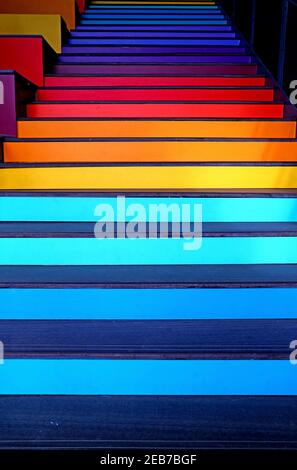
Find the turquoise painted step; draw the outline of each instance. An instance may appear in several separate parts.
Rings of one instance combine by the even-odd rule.
[[[296,368],[287,360],[182,360],[69,360],[33,359],[11,360],[7,359],[0,367],[0,394],[31,395],[141,395],[270,395],[297,395],[297,379]]]
[[[166,265],[251,264],[297,264],[297,237],[247,237],[211,238],[203,237],[202,246],[199,250],[199,239],[194,240],[184,239],[154,239],[110,238],[106,239],[86,238],[57,238],[53,239],[47,238],[4,238],[0,239],[0,265]]]
[[[179,320],[251,319],[297,319],[297,288],[239,288],[175,289],[95,289],[88,288],[79,289],[0,289],[1,320]]]
[[[193,221],[193,204],[202,204],[202,216],[203,222],[297,222],[297,197],[277,197],[269,198],[263,197],[241,198],[223,197],[199,198],[137,197],[126,197],[124,202],[126,207],[131,204],[141,204],[148,215],[150,204],[178,204],[181,209],[181,204],[190,204],[191,208],[190,214]],[[0,221],[34,221],[89,222],[98,220],[98,216],[93,215],[97,204],[106,204],[111,205],[116,216],[118,212],[116,203],[123,204],[123,199],[118,200],[114,197],[22,197],[12,197],[0,196]],[[169,221],[173,220],[169,212]]]

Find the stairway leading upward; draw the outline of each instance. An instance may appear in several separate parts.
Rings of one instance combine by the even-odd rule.
[[[297,157],[296,118],[292,107],[236,31],[217,2],[91,1],[63,48],[52,74],[45,77],[45,86],[37,90],[36,101],[28,105],[27,118],[18,120],[18,139],[6,139],[0,174],[0,269],[1,339],[5,346],[5,364],[0,367],[0,447],[69,447],[296,448],[297,422],[297,374],[289,359],[290,343],[297,338],[297,200]],[[126,204],[140,204],[146,211],[152,203],[202,204],[203,238],[200,250],[183,250],[183,240],[160,232],[157,238],[145,238],[149,225],[138,239],[93,237],[98,203],[117,207],[117,196],[126,196]]]

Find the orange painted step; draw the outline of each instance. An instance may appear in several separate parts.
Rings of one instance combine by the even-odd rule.
[[[155,104],[147,103],[134,103],[124,104],[118,103],[106,104],[94,103],[82,103],[76,104],[64,103],[56,104],[46,103],[32,104],[27,106],[27,116],[35,118],[47,118],[51,117],[56,118],[68,117],[89,118],[187,118],[279,118],[283,117],[284,111],[284,104],[258,104],[234,103],[230,104],[214,103],[197,103],[193,104],[181,103],[159,103]]]
[[[211,89],[207,88],[175,89],[127,89],[123,88],[119,89],[100,89],[40,89],[37,93],[37,100],[40,101],[130,101],[210,101],[263,101],[268,102],[274,100],[274,90],[271,88],[262,88],[258,89],[248,88],[229,88]]]
[[[71,141],[9,141],[4,143],[4,159],[6,163],[69,162],[165,162],[286,162],[297,162],[297,141],[207,141],[203,139],[198,141],[88,141],[75,140]]]
[[[120,120],[21,120],[17,122],[18,130],[18,137],[23,138],[118,138],[132,137],[137,138],[171,138],[175,137],[184,138],[290,138],[296,138],[296,122],[279,120],[275,121],[264,121],[250,120],[246,121],[230,120],[211,120],[183,121],[169,120],[165,121],[161,120],[130,120],[126,121]]]
[[[236,77],[232,76],[228,77],[208,76],[198,77],[200,76],[190,77],[170,76],[168,77],[162,76],[92,76],[45,76],[45,87],[90,87],[109,86],[113,87],[136,86],[154,86],[158,87],[165,86],[214,86],[218,87],[231,86],[265,86],[267,81],[265,77],[257,76],[252,76]]]

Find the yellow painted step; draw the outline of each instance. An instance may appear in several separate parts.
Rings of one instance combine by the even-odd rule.
[[[215,189],[231,190],[276,189],[297,189],[297,166],[291,166],[158,166],[139,166],[53,167],[6,168],[0,170],[0,190],[66,190],[131,191],[135,190],[150,191],[175,191],[179,192],[192,191],[205,191]]]

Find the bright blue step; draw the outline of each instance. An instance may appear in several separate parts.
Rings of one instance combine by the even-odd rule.
[[[51,289],[47,288],[39,289],[0,289],[1,320],[168,320],[181,320],[256,319],[297,319],[297,288],[240,288],[174,289],[96,289],[89,288],[79,289]]]
[[[289,361],[289,356],[287,360],[146,360],[67,360],[35,359],[7,360],[0,367],[0,395],[6,395],[147,395],[265,395],[269,396],[284,395],[297,395],[297,379],[296,368]]]

